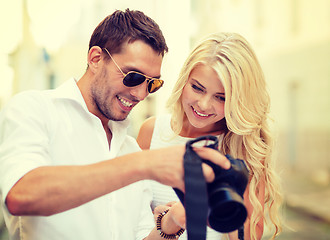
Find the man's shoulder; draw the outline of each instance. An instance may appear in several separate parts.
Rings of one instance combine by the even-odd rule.
[[[16,107],[26,109],[30,108],[36,105],[40,105],[45,104],[46,100],[45,102],[46,97],[44,93],[44,91],[36,90],[28,90],[16,94],[10,99],[4,108],[5,109]]]

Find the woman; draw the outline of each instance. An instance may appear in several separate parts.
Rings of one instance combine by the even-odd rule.
[[[178,80],[175,85],[167,104],[171,114],[148,119],[141,127],[137,140],[142,149],[157,148],[178,144],[183,144],[190,139],[205,135],[214,135],[219,137],[220,151],[224,154],[229,154],[236,158],[244,159],[250,171],[249,183],[244,194],[244,201],[248,211],[248,216],[244,226],[245,239],[262,239],[265,220],[268,216],[274,226],[275,231],[272,237],[273,239],[281,230],[279,215],[278,211],[282,200],[278,179],[273,169],[272,154],[273,141],[268,124],[268,117],[270,102],[263,73],[255,54],[250,45],[243,37],[235,33],[218,33],[210,36],[197,46],[189,56],[183,66]],[[154,195],[153,207],[177,199],[173,190],[169,187],[154,183],[153,187]],[[208,229],[207,239],[221,239],[220,234]],[[237,232],[228,233],[229,239],[237,239]]]

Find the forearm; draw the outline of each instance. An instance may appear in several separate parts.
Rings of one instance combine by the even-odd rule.
[[[77,207],[96,198],[128,185],[139,180],[148,178],[147,172],[143,162],[143,153],[141,152],[127,155],[106,161],[84,166],[56,166],[42,167],[32,170],[20,179],[9,192],[6,199],[6,203],[9,211],[15,215],[50,215],[65,211],[72,208]]]
[[[12,188],[9,192],[6,198],[6,204],[10,213],[14,215],[39,215],[46,216],[62,212],[81,205],[94,199],[119,189],[140,180],[149,179],[184,190],[183,174],[184,174],[182,161],[184,152],[184,146],[171,146],[173,147],[138,152],[129,154],[123,156],[89,165],[79,166],[52,166],[36,168],[23,176]],[[201,154],[206,159],[211,159],[221,166],[228,162],[226,158],[213,149],[206,149]],[[215,175],[211,171],[205,171],[204,175],[209,178]],[[210,151],[211,155],[205,154]]]

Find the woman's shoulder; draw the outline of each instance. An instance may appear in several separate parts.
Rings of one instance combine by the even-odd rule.
[[[152,135],[153,131],[155,126],[156,118],[157,117],[153,116],[145,120],[141,126],[140,131],[142,131],[148,134]]]
[[[150,144],[154,129],[156,118],[157,117],[150,117],[143,122],[141,126],[137,137],[137,141],[141,149],[148,149],[150,148]]]

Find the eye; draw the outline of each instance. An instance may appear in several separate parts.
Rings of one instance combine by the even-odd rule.
[[[225,102],[223,101],[225,101],[225,97],[221,96],[222,95],[218,95],[216,96],[215,96],[217,100]]]
[[[196,91],[199,92],[203,92],[203,89],[198,86],[194,84],[192,84],[192,88]]]

